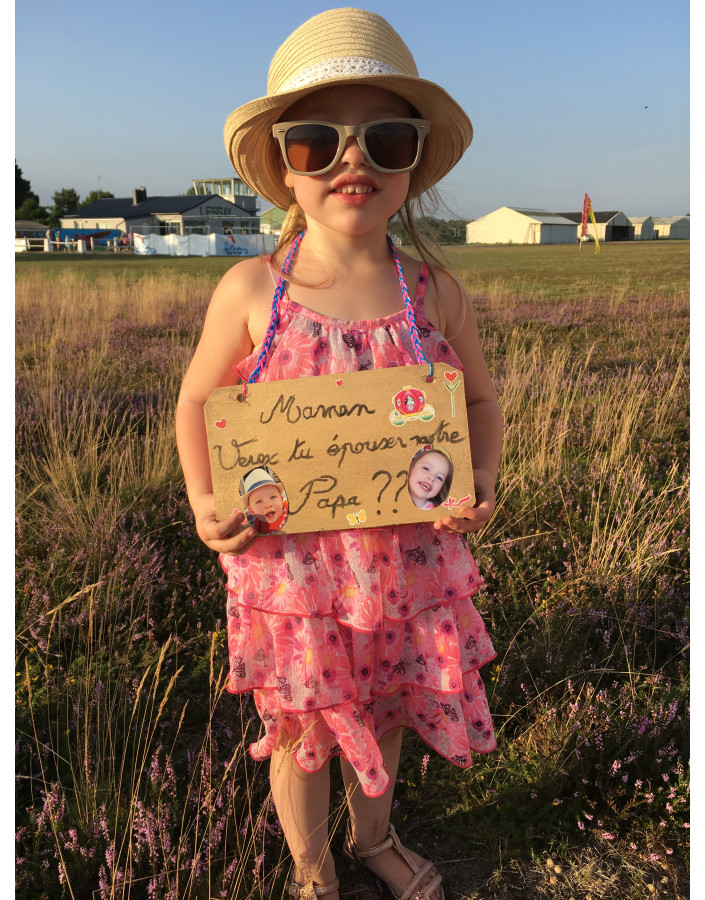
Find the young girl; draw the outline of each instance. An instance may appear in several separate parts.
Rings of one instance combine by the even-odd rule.
[[[435,508],[447,498],[452,480],[452,464],[450,459],[446,454],[427,444],[414,454],[408,475],[408,490],[414,505],[421,509],[428,510]]]
[[[319,14],[296,30],[273,56],[266,96],[240,107],[226,120],[225,143],[234,168],[255,192],[288,212],[276,254],[237,263],[221,280],[209,306],[201,338],[183,383],[177,411],[177,438],[189,498],[200,538],[220,556],[228,587],[229,690],[253,691],[265,734],[249,749],[255,759],[269,758],[272,795],[294,863],[289,890],[290,897],[339,899],[339,886],[328,838],[330,757],[340,756],[349,809],[343,853],[380,877],[395,897],[442,900],[441,876],[432,864],[403,846],[389,820],[403,726],[413,729],[433,748],[460,767],[471,765],[470,750],[488,752],[496,746],[479,668],[495,655],[471,596],[483,585],[464,536],[483,527],[493,513],[503,427],[496,395],[481,352],[474,314],[460,285],[432,256],[414,227],[415,201],[451,170],[472,140],[472,127],[464,112],[441,87],[420,78],[410,51],[384,18],[362,10],[340,9]],[[427,359],[463,367],[477,502],[435,522],[374,529],[258,536],[239,513],[216,521],[203,410],[211,390],[249,380],[272,380],[413,364],[419,339]],[[396,252],[386,234],[389,218],[399,213],[424,261]]]

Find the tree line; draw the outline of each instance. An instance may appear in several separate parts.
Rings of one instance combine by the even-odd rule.
[[[466,238],[466,226],[469,220],[459,219],[446,220],[428,216],[415,220],[418,229],[433,238],[441,245],[465,244]],[[405,227],[400,221],[396,220],[389,223],[389,232],[395,237],[400,238],[403,245],[412,243],[411,242]]]
[[[91,191],[82,202],[79,195],[73,188],[63,188],[52,195],[52,205],[47,207],[40,205],[38,196],[32,191],[30,181],[24,177],[21,169],[15,161],[16,190],[15,197],[15,220],[28,220],[54,227],[59,226],[61,218],[76,210],[86,206],[100,199],[115,197],[112,193],[100,190]]]

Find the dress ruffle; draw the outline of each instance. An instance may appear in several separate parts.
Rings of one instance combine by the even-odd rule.
[[[255,759],[266,759],[282,739],[295,742],[294,757],[304,771],[318,771],[330,757],[343,754],[357,771],[365,795],[383,794],[389,782],[377,741],[390,729],[400,726],[412,728],[433,748],[459,766],[471,766],[471,751],[490,752],[496,745],[486,695],[478,669],[496,655],[472,597],[484,584],[464,538],[424,523],[371,529],[258,537],[243,556],[220,556],[227,577],[228,605],[229,691],[236,693],[252,690],[265,733],[249,750]],[[416,364],[405,312],[372,322],[345,322],[329,319],[291,302],[285,293],[272,351],[263,377],[270,380]],[[462,368],[451,347],[422,313],[427,271],[423,266],[416,294],[416,317],[426,357]],[[247,379],[256,363],[254,353],[236,368]]]

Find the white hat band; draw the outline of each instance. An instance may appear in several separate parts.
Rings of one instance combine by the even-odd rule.
[[[400,71],[391,66],[380,61],[363,57],[340,57],[321,61],[306,68],[278,88],[277,93],[284,93],[314,84],[331,78],[373,75],[401,75]]]

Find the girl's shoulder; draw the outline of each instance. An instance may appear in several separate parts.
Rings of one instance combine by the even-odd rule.
[[[257,346],[263,338],[269,321],[271,304],[274,287],[267,257],[260,256],[246,259],[235,264],[224,274],[213,293],[209,306],[206,322],[211,321],[219,328],[233,329],[238,332],[242,331],[249,335],[250,344]]]
[[[273,285],[269,267],[268,257],[260,256],[242,260],[231,267],[220,280],[211,298],[211,306],[236,309],[239,316],[249,317],[250,313],[256,310],[263,305],[270,306],[273,289]]]
[[[222,278],[215,291],[239,294],[243,293],[250,295],[263,289],[271,283],[271,277],[269,273],[269,257],[263,256],[258,256],[241,260],[230,268]]]
[[[448,330],[453,328],[453,324],[463,323],[467,313],[468,297],[462,285],[454,274],[444,266],[437,264],[428,264],[429,275],[424,304],[424,308],[427,318],[436,325],[442,334],[448,339]]]

